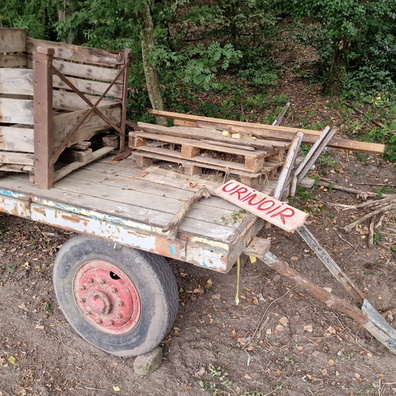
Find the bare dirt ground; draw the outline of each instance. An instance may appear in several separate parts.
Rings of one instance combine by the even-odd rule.
[[[138,377],[133,370],[133,358],[117,358],[100,351],[79,338],[66,321],[57,305],[52,286],[52,265],[57,249],[70,237],[69,233],[7,215],[1,215],[0,265],[0,395],[145,395],[321,395],[325,396],[358,395],[394,395],[396,390],[396,358],[363,329],[347,317],[329,309],[258,262],[244,264],[242,272],[240,305],[235,304],[236,269],[225,275],[178,262],[171,262],[180,290],[180,310],[173,329],[162,344],[165,358],[160,369],[148,377]],[[339,208],[332,203],[355,204],[365,201],[352,194],[320,187],[303,195],[294,204],[312,212],[308,227],[341,266],[360,287],[375,306],[392,323],[395,306],[396,254],[377,245],[369,248],[367,244],[367,223],[347,235],[339,229],[368,211]],[[374,156],[358,162],[354,156],[343,154],[331,156],[333,163],[323,168],[334,183],[369,191],[384,184],[395,191],[396,175],[394,167]],[[272,252],[289,262],[294,268],[342,297],[344,293],[306,245],[296,236],[276,229],[262,230],[262,235],[272,239]],[[395,245],[394,235],[384,232],[381,245]],[[386,227],[395,228],[395,216],[390,212],[383,221]]]

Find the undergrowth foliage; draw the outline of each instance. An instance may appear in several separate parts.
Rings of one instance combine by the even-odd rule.
[[[0,4],[0,26],[26,28],[31,36],[112,50],[120,50],[127,47],[132,49],[133,59],[130,70],[129,119],[150,121],[145,110],[150,106],[142,60],[142,8],[148,4],[152,15],[155,44],[149,55],[149,63],[156,68],[164,101],[167,108],[176,111],[188,112],[192,111],[209,116],[271,123],[288,99],[277,92],[280,79],[280,67],[271,55],[282,40],[293,40],[310,48],[314,47],[318,56],[317,65],[311,64],[309,73],[301,72],[297,63],[292,66],[294,71],[308,81],[320,81],[327,92],[336,93],[341,100],[352,100],[362,107],[369,105],[374,110],[363,116],[378,120],[382,126],[355,128],[352,134],[360,139],[385,143],[388,147],[384,157],[391,161],[396,161],[395,121],[396,105],[396,2],[392,0],[362,2],[358,0],[275,0],[221,0],[214,2],[203,0],[172,0],[164,2],[149,0],[24,0],[9,0]]]

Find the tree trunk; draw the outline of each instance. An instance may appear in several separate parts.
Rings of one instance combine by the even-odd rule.
[[[58,21],[61,22],[65,22],[70,13],[70,11],[68,8],[67,0],[63,0],[63,4],[59,5],[58,10]],[[67,36],[66,41],[68,44],[72,44],[75,38],[75,36],[74,32],[70,31],[69,31]]]
[[[347,51],[350,45],[350,43],[347,39],[343,38],[340,41],[335,43],[334,47],[327,80],[324,85],[323,93],[330,95],[338,95],[341,93],[346,77],[347,70],[348,68]]]
[[[142,33],[142,38],[141,42],[143,66],[149,98],[153,109],[164,110],[164,106],[159,83],[157,71],[150,61],[150,57],[155,48],[154,31],[154,25],[150,5],[154,3],[148,0],[142,3],[142,18],[143,22]],[[162,117],[156,117],[156,124],[165,125],[166,119]]]

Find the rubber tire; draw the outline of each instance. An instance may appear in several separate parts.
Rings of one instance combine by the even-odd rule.
[[[158,345],[170,329],[176,317],[178,308],[178,290],[175,278],[169,266],[164,257],[116,244],[101,239],[80,235],[68,240],[59,251],[55,260],[53,276],[55,292],[60,308],[71,325],[82,338],[102,350],[117,356],[137,356],[150,351]],[[130,279],[136,288],[139,295],[141,306],[141,311],[139,320],[135,327],[125,334],[117,335],[106,333],[92,326],[85,318],[76,304],[73,291],[73,281],[76,273],[83,264],[92,260],[101,260],[109,262],[121,269]]]

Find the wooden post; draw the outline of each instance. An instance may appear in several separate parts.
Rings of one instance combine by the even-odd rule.
[[[53,154],[53,147],[54,143],[53,134],[52,88],[52,75],[51,68],[54,52],[54,48],[47,48],[39,47],[33,54],[33,73],[34,77],[33,90],[34,100],[33,98],[34,112],[34,163],[35,185],[42,188],[49,189],[52,187],[54,174],[54,166],[50,165]]]
[[[124,70],[123,77],[123,85],[122,106],[121,123],[120,127],[121,131],[120,140],[119,146],[121,151],[125,149],[126,131],[126,122],[127,106],[128,86],[129,70],[129,66],[131,58],[131,49],[124,49],[124,61],[126,66]]]

